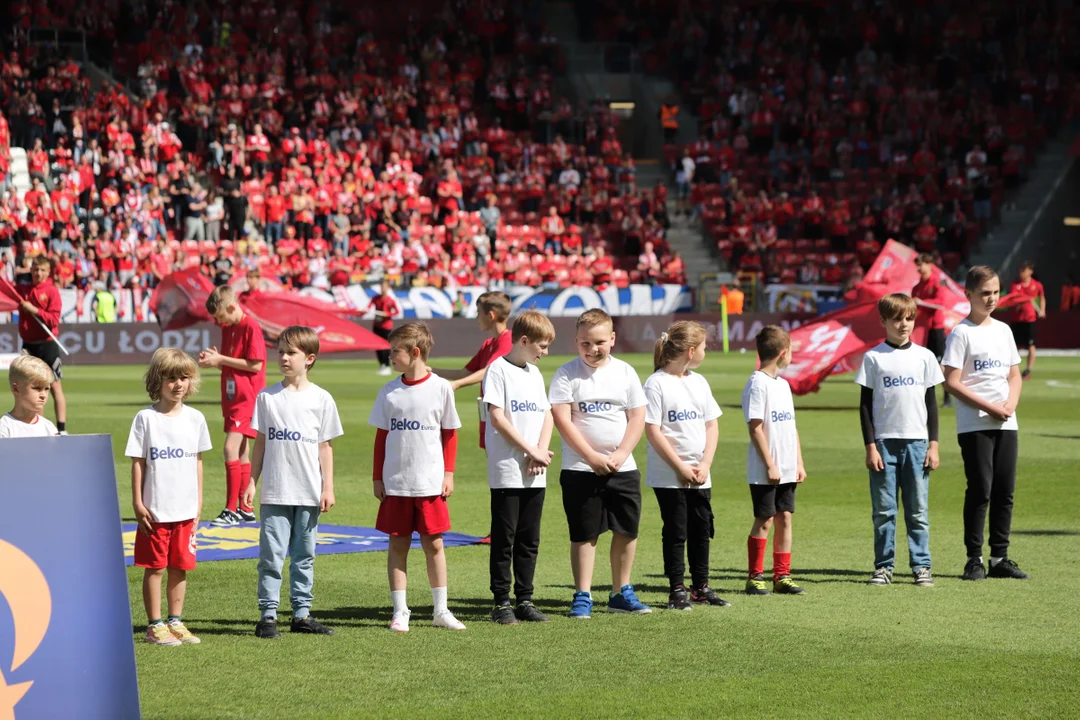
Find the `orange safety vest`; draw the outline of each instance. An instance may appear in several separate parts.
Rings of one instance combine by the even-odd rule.
[[[678,129],[678,122],[677,118],[679,110],[678,105],[663,105],[661,108],[661,123],[663,128],[668,129]]]
[[[726,297],[727,311],[729,315],[735,315],[742,314],[744,303],[744,294],[739,288],[722,288],[721,301]]]

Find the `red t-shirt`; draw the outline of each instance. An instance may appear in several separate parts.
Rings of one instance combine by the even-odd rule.
[[[398,309],[398,304],[395,298],[391,295],[384,295],[380,294],[371,299],[369,306],[375,310],[387,314],[380,316],[375,316],[373,323],[373,328],[388,331],[393,329],[393,315],[397,313]]]
[[[1043,285],[1039,281],[1032,279],[1026,286],[1018,282],[1013,283],[1010,289],[1010,294],[1017,294],[1027,298],[1022,303],[1014,306],[1015,313],[1014,318],[1016,322],[1035,322],[1038,316],[1038,312],[1033,303],[1028,300],[1035,300],[1044,295],[1044,290]]]
[[[263,361],[262,369],[255,373],[238,370],[222,366],[221,371],[221,399],[223,414],[226,420],[243,415],[249,420],[254,414],[256,396],[266,385],[266,345],[262,330],[256,321],[249,315],[245,314],[238,324],[222,327],[222,354],[231,358]]]
[[[912,297],[936,305],[944,305],[944,301],[941,298],[941,286],[935,278],[931,278],[928,280],[920,280],[914,287],[912,291]],[[945,326],[945,317],[942,310],[920,309],[921,313],[931,313],[929,329],[943,329]]]
[[[471,374],[483,368],[490,366],[495,360],[508,354],[513,346],[511,331],[506,329],[496,337],[486,339],[478,351],[465,367],[466,371]],[[485,424],[482,420],[479,425],[479,447],[485,449]]]

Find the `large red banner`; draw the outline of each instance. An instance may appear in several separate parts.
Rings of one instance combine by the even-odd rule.
[[[161,327],[166,330],[181,329],[202,322],[211,322],[212,320],[205,308],[206,301],[214,288],[213,283],[195,267],[173,273],[164,278],[155,289],[149,303],[150,308],[157,318]]]
[[[389,349],[389,343],[372,332],[334,313],[296,301],[297,295],[287,292],[253,292],[243,298],[241,305],[260,325],[268,345],[275,345],[282,330],[291,325],[301,325],[313,328],[319,335],[321,353],[351,352]]]
[[[0,276],[0,312],[7,313],[18,311],[22,300],[14,286],[7,279]]]

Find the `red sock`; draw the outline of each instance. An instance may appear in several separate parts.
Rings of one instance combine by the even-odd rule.
[[[242,466],[239,460],[235,461],[229,461],[225,462],[226,476],[227,500],[226,507],[229,510],[235,512],[238,507],[239,497],[241,489],[241,471]]]
[[[791,552],[773,552],[773,574],[774,582],[784,576],[790,575]]]
[[[748,567],[749,575],[752,577],[763,573],[765,555],[767,542],[767,538],[756,538],[752,536],[748,536],[747,542],[748,556]]]
[[[239,495],[242,499],[243,494],[250,482],[251,474],[251,463],[244,463],[241,465],[240,478],[240,488]],[[247,512],[252,512],[252,507],[245,507],[241,504],[240,508]]]

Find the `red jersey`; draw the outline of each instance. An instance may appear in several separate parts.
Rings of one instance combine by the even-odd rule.
[[[912,291],[912,298],[944,307],[945,302],[942,297],[942,289],[937,279],[932,277],[927,280],[920,280],[914,287]],[[945,316],[943,311],[928,309],[920,309],[921,314],[928,314],[930,318],[929,329],[945,329]]]
[[[1015,294],[1025,297],[1024,301],[1014,306],[1014,321],[1019,322],[1035,322],[1038,316],[1038,312],[1033,302],[1044,295],[1043,285],[1039,281],[1031,279],[1026,286],[1017,281],[1011,285],[1009,294]]]
[[[221,370],[221,399],[223,414],[230,420],[230,410],[243,410],[249,418],[254,414],[256,395],[266,387],[266,345],[261,328],[250,315],[245,314],[236,325],[222,326],[222,354],[231,358],[262,361],[263,365],[259,371],[254,373],[238,370],[223,366]]]
[[[62,303],[59,291],[50,279],[46,279],[39,284],[35,285],[20,285],[17,289],[20,295],[38,309],[37,317],[55,336],[58,332],[62,307]],[[49,336],[30,312],[19,312],[18,332],[24,343],[42,343],[50,340]]]
[[[380,330],[388,331],[393,329],[393,315],[398,312],[398,304],[393,295],[384,295],[380,294],[372,298],[369,304],[369,307],[386,315],[375,316],[373,323],[373,328]]]

